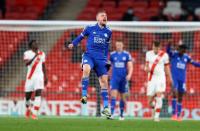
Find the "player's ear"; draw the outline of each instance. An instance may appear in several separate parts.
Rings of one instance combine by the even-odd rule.
[[[96,20],[98,21],[98,13],[96,16]]]
[[[97,13],[96,16],[96,20],[99,21],[99,13]]]

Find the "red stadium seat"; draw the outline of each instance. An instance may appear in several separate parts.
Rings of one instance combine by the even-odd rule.
[[[7,11],[6,15],[6,19],[29,19],[34,20],[32,19],[37,19],[41,16],[48,4],[48,0],[27,0],[29,1],[25,0],[14,0],[10,1],[7,1],[6,3]],[[25,11],[27,14],[30,13],[30,16],[26,15],[22,15]]]

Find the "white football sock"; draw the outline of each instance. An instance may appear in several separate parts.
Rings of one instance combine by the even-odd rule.
[[[41,101],[41,96],[36,96],[34,101],[34,105],[32,111],[33,114],[36,115],[37,115],[40,107]]]
[[[162,101],[162,97],[160,96],[161,97],[157,97],[155,98],[156,102],[154,110],[155,108],[155,114],[154,118],[159,118],[160,113],[162,106],[163,102]]]

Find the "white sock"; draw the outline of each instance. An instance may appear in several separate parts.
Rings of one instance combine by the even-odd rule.
[[[162,107],[162,103],[163,105],[162,101],[162,97],[160,96],[161,97],[157,97],[155,98],[156,102],[154,110],[155,108],[155,114],[154,118],[159,118],[161,109]]]
[[[37,115],[40,107],[41,101],[41,96],[36,96],[34,101],[34,105],[32,111],[33,114],[36,115]]]

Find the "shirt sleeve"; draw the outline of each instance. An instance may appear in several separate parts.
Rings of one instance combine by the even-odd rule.
[[[89,26],[85,27],[80,35],[75,38],[72,42],[74,46],[77,46],[81,41],[84,37],[89,35],[89,27],[87,27]]]
[[[46,56],[44,52],[43,53],[42,57],[42,61],[44,64],[46,60]]]
[[[81,34],[81,36],[83,36],[84,37],[89,35],[89,26],[86,26],[83,30]]]
[[[169,64],[169,57],[167,53],[165,53],[164,58],[164,63],[165,65]]]
[[[23,60],[30,60],[31,59],[29,53],[28,52],[24,52]]]
[[[173,57],[175,52],[172,50],[170,45],[167,45],[166,52],[168,53],[169,57]]]
[[[130,53],[128,53],[127,56],[127,62],[130,61],[132,61],[132,57]]]
[[[145,61],[148,62],[149,62],[148,52],[146,52]]]

